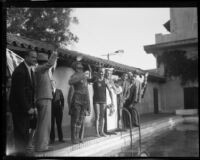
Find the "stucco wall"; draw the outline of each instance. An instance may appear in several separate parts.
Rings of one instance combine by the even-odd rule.
[[[191,7],[187,8],[187,7],[185,8],[170,8],[170,26],[172,34],[174,33],[179,34],[191,33],[191,37],[192,35],[193,37],[192,33],[194,33],[195,32],[197,36],[197,8]]]
[[[161,86],[161,103],[162,103],[161,108],[163,112],[173,112],[177,109],[183,109],[184,107],[184,101],[183,88],[180,84],[180,80],[178,79],[171,79],[173,80],[168,80],[166,83]]]
[[[137,111],[138,110],[140,114],[153,113],[154,113],[154,96],[153,89],[156,88],[158,89],[158,103],[159,111],[161,111],[161,100],[160,85],[157,83],[148,82],[148,86],[147,87],[146,92],[143,99],[142,100],[140,104],[139,102],[136,106]]]
[[[170,27],[171,33],[169,34],[162,34],[160,33],[156,34],[155,39],[156,39],[156,43],[161,43],[173,41],[188,39],[193,38],[197,38],[198,36],[198,29],[197,12],[197,8],[193,7],[186,7],[184,8],[170,8]]]

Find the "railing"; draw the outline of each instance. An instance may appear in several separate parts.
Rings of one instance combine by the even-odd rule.
[[[131,151],[133,149],[132,142],[132,124],[131,115],[129,111],[125,108],[124,107],[119,109],[122,110],[126,111],[126,113],[127,113],[129,117],[130,131],[131,147]],[[122,120],[123,118],[123,113],[122,115]]]
[[[137,117],[138,122],[135,123],[138,123],[139,135],[139,155],[141,152],[141,132],[140,123],[140,119],[139,112],[135,109],[137,108],[131,108],[132,110],[130,111],[133,111]]]
[[[138,120],[137,124],[138,122],[139,136],[139,151],[138,156],[143,157],[149,157],[149,155],[146,151],[142,151],[141,146],[142,146],[141,139],[141,134],[140,121],[140,117],[139,112],[135,109],[137,108],[131,108],[132,110],[131,111],[135,112],[137,116],[137,122]]]
[[[149,155],[146,151],[142,151],[141,146],[142,145],[141,140],[141,134],[140,121],[140,117],[139,112],[135,109],[137,108],[131,108],[131,111],[133,111],[137,117],[138,122],[136,123],[138,123],[139,135],[139,151],[138,156],[143,157],[148,157]],[[122,108],[119,109],[122,110],[123,110],[128,114],[130,127],[130,133],[131,145],[132,157],[133,155],[133,147],[132,132],[132,122],[131,113],[126,108],[122,107]],[[123,113],[122,115],[122,120],[123,118]]]

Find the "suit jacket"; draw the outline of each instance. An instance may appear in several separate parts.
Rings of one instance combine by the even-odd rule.
[[[55,55],[57,54],[52,53],[47,63],[46,63],[42,65],[38,65],[35,70],[36,86],[35,91],[36,89],[36,101],[40,100],[41,99],[51,99],[53,98],[52,94],[53,90],[50,77],[49,76],[49,69],[53,66],[56,61],[57,56]]]
[[[28,115],[28,110],[32,107],[34,107],[34,84],[31,80],[27,67],[26,67],[24,62],[23,62],[19,64],[19,65],[14,71],[12,75],[11,87],[10,94],[9,102],[11,110],[11,112],[17,112],[21,114],[23,113]]]
[[[141,93],[142,85],[142,83],[138,80],[136,78],[134,85],[135,83],[136,91],[136,92],[134,100],[136,103],[140,103],[141,101],[141,95],[142,91]]]
[[[128,90],[130,85],[129,81],[125,80],[127,81],[123,81],[122,84],[122,91],[123,89],[122,95],[124,100],[128,98]]]
[[[136,103],[141,102],[141,83],[136,79],[134,83],[130,86],[128,96],[127,102],[129,105],[132,104],[134,105]]]
[[[52,106],[53,109],[59,109],[63,110],[64,106],[64,97],[62,91],[60,89],[56,89],[55,92],[54,94],[53,92]]]

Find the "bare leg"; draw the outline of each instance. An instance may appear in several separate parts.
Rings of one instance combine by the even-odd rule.
[[[106,136],[106,134],[104,132],[105,116],[105,111],[106,105],[104,104],[100,104],[100,135],[102,136]]]
[[[95,118],[95,128],[97,137],[100,137],[99,130],[99,119],[100,109],[100,105],[98,104],[94,104]]]

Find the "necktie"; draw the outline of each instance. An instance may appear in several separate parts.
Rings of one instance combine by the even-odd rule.
[[[32,68],[31,70],[30,68],[31,72],[31,80],[34,85],[34,76]]]

